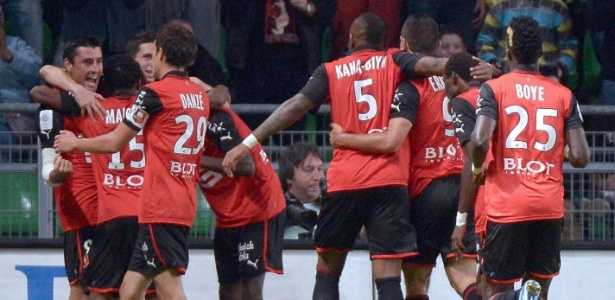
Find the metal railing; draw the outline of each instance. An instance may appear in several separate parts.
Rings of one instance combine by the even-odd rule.
[[[564,233],[564,241],[582,246],[584,242],[591,242],[591,248],[615,247],[615,121],[613,131],[587,132],[588,141],[592,150],[592,160],[588,167],[581,169],[574,169],[566,162],[564,166],[565,180],[565,201],[566,209]],[[9,160],[0,163],[0,240],[29,238],[52,239],[62,236],[62,230],[57,218],[51,188],[45,185],[38,172],[39,168],[40,147],[35,132],[24,132],[14,144],[0,146],[0,151],[9,154]],[[328,131],[310,130],[306,131],[282,131],[263,145],[275,167],[283,148],[299,140],[310,141],[317,145],[328,162],[332,156],[332,150],[328,142]],[[199,193],[197,218],[191,230],[191,237],[207,243],[212,237],[215,224],[214,217],[203,195]],[[278,105],[233,105],[232,108],[244,117],[254,113],[271,113]],[[598,115],[615,116],[615,106],[580,106],[586,119]],[[0,115],[19,112],[35,112],[38,106],[34,104],[0,104]],[[328,114],[329,106],[323,106],[318,114]],[[326,124],[320,124],[320,128],[327,128]]]

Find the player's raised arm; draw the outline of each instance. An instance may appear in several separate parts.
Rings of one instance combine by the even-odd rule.
[[[222,164],[226,175],[232,177],[233,172],[238,161],[247,155],[250,149],[261,141],[265,140],[277,132],[286,128],[293,124],[303,117],[308,111],[314,107],[314,103],[303,94],[299,93],[294,96],[280,105],[257,129],[240,144],[227,153]]]

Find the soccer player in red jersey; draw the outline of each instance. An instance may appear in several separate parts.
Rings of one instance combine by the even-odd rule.
[[[467,53],[460,53],[452,56],[445,66],[444,79],[447,96],[451,101],[453,121],[456,136],[464,152],[464,163],[461,175],[459,201],[455,228],[451,236],[451,245],[458,258],[462,256],[465,250],[464,236],[468,229],[472,230],[467,221],[468,215],[474,207],[474,229],[477,241],[482,245],[486,229],[486,220],[483,212],[485,204],[484,189],[482,185],[477,187],[473,182],[471,168],[472,162],[470,137],[475,124],[476,118],[475,114],[480,82],[474,80],[470,73],[470,68],[476,67],[480,63]],[[478,273],[476,288],[482,294],[480,275]]]
[[[582,119],[576,99],[569,89],[543,76],[538,72],[537,61],[541,54],[541,37],[538,23],[529,16],[515,17],[506,31],[508,56],[514,71],[483,84],[479,93],[476,125],[471,137],[474,180],[478,182],[486,176],[485,191],[488,200],[486,208],[487,224],[486,240],[481,251],[482,261],[481,268],[488,285],[484,298],[514,299],[513,283],[521,279],[527,283],[539,283],[542,288],[539,299],[547,299],[551,279],[558,274],[561,262],[560,249],[564,208],[563,201],[564,188],[562,171],[565,145],[569,146],[570,162],[573,167],[585,167],[589,161],[590,152],[582,125]],[[487,170],[483,170],[484,161],[491,148],[494,159]]]
[[[409,168],[402,166],[407,164],[409,153],[376,154],[341,148],[334,150],[333,159],[327,173],[329,198],[323,201],[315,235],[315,244],[318,252],[317,273],[313,299],[339,299],[339,280],[347,253],[351,250],[362,226],[365,226],[369,239],[373,271],[380,299],[402,299],[400,280],[401,258],[414,254],[416,249],[414,231],[409,222],[407,183]],[[443,71],[444,60],[415,54],[398,52],[397,49],[383,50],[386,30],[383,20],[371,13],[366,13],[354,20],[350,35],[350,55],[341,59],[321,65],[314,73],[304,88],[296,95],[282,104],[270,117],[239,145],[226,154],[223,164],[226,173],[231,176],[236,163],[261,141],[294,123],[311,109],[330,102],[332,120],[347,132],[362,133],[384,130],[388,123],[394,90],[405,74],[412,76],[417,73],[428,75]]]
[[[126,46],[126,53],[139,63],[142,73],[142,85],[153,82],[155,79],[153,75],[153,56],[155,52],[155,47],[154,43],[155,37],[155,33],[148,31],[143,31],[138,33],[130,40],[128,42]]]
[[[238,115],[228,108],[219,108],[211,111],[207,133],[207,140],[201,164],[199,185],[216,216],[216,228],[214,238],[214,253],[220,286],[219,291],[220,299],[262,299],[263,286],[266,272],[283,273],[282,256],[284,228],[286,220],[285,210],[286,205],[280,182],[264,149],[259,144],[251,149],[250,153],[240,161],[232,177],[225,176],[221,165],[225,154],[239,143],[252,132]]]
[[[449,280],[459,295],[467,299],[477,299],[474,289],[476,262],[476,245],[473,229],[465,238],[466,251],[461,259],[456,259],[451,247],[450,236],[455,226],[455,213],[458,201],[460,175],[463,163],[463,153],[454,134],[449,100],[446,96],[444,83],[440,75],[401,82],[396,92],[392,105],[402,113],[392,112],[388,129],[394,133],[376,134],[340,134],[338,127],[332,130],[331,137],[332,143],[338,146],[362,149],[372,152],[382,152],[390,137],[396,132],[402,135],[392,140],[405,145],[398,152],[410,153],[410,169],[409,187],[411,199],[410,206],[410,221],[417,231],[418,255],[404,258],[403,270],[406,283],[406,299],[428,299],[427,293],[430,277],[438,255],[442,257]],[[428,55],[434,55],[438,45],[438,27],[434,20],[422,13],[408,17],[402,28],[402,49]],[[404,126],[397,126],[395,122],[399,122]],[[396,118],[398,114],[404,118]]]
[[[88,274],[88,287],[90,291],[90,299],[108,299],[118,295],[122,280],[128,268],[139,230],[137,215],[137,206],[143,182],[143,171],[145,163],[143,136],[139,134],[125,148],[112,154],[91,154],[94,173],[96,180],[98,195],[98,227],[91,251],[93,259]],[[102,89],[108,97],[101,103],[106,110],[106,118],[95,122],[88,118],[75,118],[77,128],[87,137],[94,137],[108,133],[115,129],[132,106],[136,98],[137,88],[141,79],[141,71],[137,62],[128,55],[119,55],[106,60],[103,74]],[[69,98],[69,103],[64,103],[63,106],[74,106],[79,111],[75,100]]]
[[[185,299],[180,279],[188,267],[188,232],[196,215],[196,187],[198,180],[198,170],[206,137],[207,121],[209,114],[209,101],[205,90],[191,81],[183,70],[194,58],[196,50],[196,41],[189,31],[180,26],[164,25],[156,35],[156,52],[154,56],[154,76],[159,80],[142,88],[133,106],[118,126],[110,133],[90,139],[76,139],[68,132],[61,132],[54,144],[55,151],[68,152],[75,150],[102,153],[112,153],[122,150],[142,129],[146,161],[144,178],[138,205],[138,214],[140,229],[128,271],[124,277],[120,291],[120,297],[128,299],[142,299],[152,280],[156,285],[159,298]]]
[[[56,154],[53,148],[54,137],[63,129],[74,131],[81,136],[74,119],[80,115],[80,109],[72,110],[61,105],[63,99],[71,98],[67,91],[39,85],[31,90],[30,95],[34,101],[41,103],[39,110],[39,136],[41,141],[43,166],[41,172],[46,182],[55,187],[53,191],[59,218],[64,231],[64,255],[66,271],[70,286],[69,300],[88,298],[84,291],[86,284],[85,271],[91,263],[91,247],[98,216],[96,183],[91,165],[91,159],[88,153],[76,153]],[[95,94],[102,73],[102,54],[100,40],[90,37],[81,37],[66,42],[63,55],[66,70],[57,69],[62,75],[72,79],[74,91],[85,92]],[[42,67],[41,76],[50,83],[55,84],[54,77],[46,73],[47,67]]]

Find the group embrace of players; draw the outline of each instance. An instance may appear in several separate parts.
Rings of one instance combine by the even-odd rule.
[[[318,254],[313,299],[339,299],[339,281],[346,257],[362,228],[366,230],[378,299],[404,299],[401,287],[402,269],[406,285],[406,299],[428,299],[429,276],[440,254],[451,285],[463,299],[516,299],[529,296],[547,298],[549,283],[558,272],[563,209],[562,168],[566,144],[572,166],[581,167],[588,163],[589,153],[576,100],[568,89],[539,75],[536,64],[541,52],[539,25],[529,17],[516,17],[507,30],[509,57],[516,70],[481,85],[477,81],[491,78],[491,67],[463,52],[447,59],[433,57],[438,44],[437,24],[425,15],[410,16],[402,28],[401,49],[383,49],[387,30],[382,19],[368,12],[357,18],[350,29],[349,56],[321,65],[299,93],[285,102],[252,133],[232,110],[222,106],[227,97],[218,89],[212,89],[208,98],[205,84],[193,82],[182,70],[193,60],[196,42],[186,29],[172,24],[163,27],[156,35],[152,74],[158,80],[136,90],[140,80],[138,64],[128,56],[106,60],[103,81],[107,100],[85,103],[73,85],[80,84],[92,93],[97,88],[102,60],[100,45],[84,43],[65,50],[66,72],[75,80],[62,86],[66,91],[47,91],[46,102],[53,110],[42,107],[40,115],[41,139],[44,146],[43,177],[55,185],[55,196],[65,234],[66,269],[72,286],[71,296],[103,299],[184,298],[180,277],[188,267],[188,231],[196,215],[196,187],[199,183],[217,217],[214,249],[221,299],[261,299],[265,271],[282,273],[281,257],[285,202],[278,178],[259,142],[287,127],[322,104],[331,104],[330,140],[335,152],[327,173],[327,197],[323,199],[314,238]],[[105,118],[80,117],[83,110],[104,112]],[[512,284],[522,278],[526,283],[523,290],[512,292]],[[477,240],[480,244],[480,275],[476,275]]]

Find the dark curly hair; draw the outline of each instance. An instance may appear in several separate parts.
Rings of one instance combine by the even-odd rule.
[[[68,41],[64,44],[63,53],[63,59],[68,59],[72,63],[74,63],[74,58],[78,55],[77,50],[79,47],[94,48],[102,48],[102,44],[101,40],[97,37],[93,36],[78,36]]]
[[[278,169],[278,174],[283,190],[287,191],[290,187],[287,180],[294,178],[294,168],[297,167],[311,154],[324,162],[324,158],[315,145],[307,142],[297,142],[288,147],[281,155],[280,157]]]
[[[115,91],[135,88],[141,79],[141,70],[139,64],[130,56],[126,54],[119,54],[121,55],[116,55],[105,61],[103,69],[103,73],[102,82],[104,90],[107,94]]]
[[[529,16],[519,16],[514,18],[507,29],[507,34],[506,41],[508,49],[513,56],[518,60],[520,64],[534,64],[542,54],[542,42],[539,23]]]
[[[413,52],[424,53],[430,53],[435,52],[439,44],[438,25],[432,18],[425,14],[420,13],[409,16],[405,21],[402,27],[401,35],[407,42]]]
[[[453,72],[460,76],[464,81],[469,82],[473,79],[470,73],[470,68],[478,65],[478,61],[474,59],[472,55],[466,52],[458,53],[449,58],[445,66],[444,74],[447,78],[451,76]]]
[[[126,54],[127,54],[134,58],[137,53],[138,53],[140,49],[140,45],[146,43],[154,43],[156,38],[156,34],[150,31],[143,31],[136,33],[134,37],[130,40],[128,42],[126,48]]]
[[[186,28],[180,25],[170,23],[162,26],[156,35],[156,39],[155,41],[157,49],[161,49],[165,51],[166,57],[166,62],[171,65],[177,67],[186,67],[194,61],[197,50],[197,43],[193,34]]]

